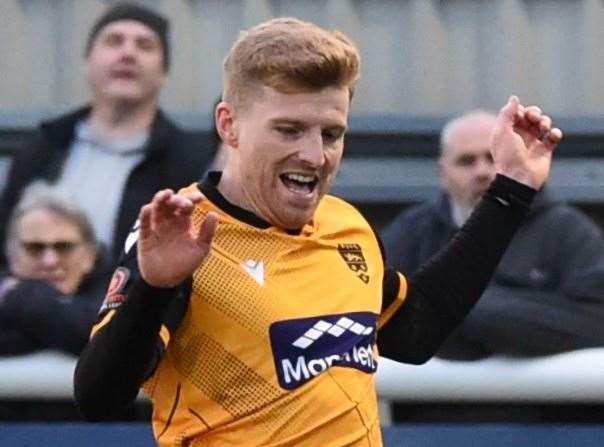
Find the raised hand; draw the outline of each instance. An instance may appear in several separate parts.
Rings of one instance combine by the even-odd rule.
[[[197,232],[191,226],[191,215],[196,204],[203,200],[203,195],[198,192],[187,193],[182,195],[175,194],[171,189],[159,191],[150,203],[142,207],[139,215],[140,225],[140,233],[138,243],[138,264],[143,279],[149,284],[156,287],[167,288],[176,286],[188,278],[203,261],[210,251],[212,240],[218,224],[218,216],[214,213],[209,213]]]
[[[516,96],[512,96],[504,107],[500,110],[493,135],[491,148],[495,165],[496,171],[535,189],[539,189],[548,177],[551,164],[551,159],[553,151],[562,138],[562,132],[557,128],[552,127],[552,122],[550,118],[542,113],[541,109],[535,106],[523,107]]]

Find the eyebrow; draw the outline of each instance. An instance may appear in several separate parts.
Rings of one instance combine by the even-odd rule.
[[[132,36],[135,40],[139,41],[143,40],[144,41],[148,41],[156,43],[161,44],[160,39],[151,32],[150,34],[144,33],[137,33]],[[116,29],[114,30],[109,30],[104,33],[101,38],[105,39],[112,37],[117,37],[124,38],[130,35],[125,31]]]
[[[302,120],[297,119],[293,118],[275,118],[269,120],[269,124],[273,125],[284,124],[302,127],[309,127],[309,124]],[[328,125],[323,128],[337,129],[339,130],[346,131],[347,129],[347,125],[342,125],[344,124],[334,122],[334,123]]]
[[[269,123],[274,125],[275,124],[284,124],[300,126],[304,127],[308,127],[308,124],[306,123],[302,120],[291,118],[274,118],[269,120]]]

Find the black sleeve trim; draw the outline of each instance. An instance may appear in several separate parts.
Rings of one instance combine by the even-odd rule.
[[[161,354],[158,344],[158,335],[165,316],[169,311],[170,303],[189,296],[191,284],[190,280],[179,287],[167,289],[154,288],[140,279],[136,279],[128,294],[128,298],[109,322],[96,333],[81,355],[76,368],[74,380],[75,398],[82,415],[89,420],[97,420],[110,419],[121,413],[136,397],[141,384],[154,371]]]
[[[409,292],[404,304],[382,329],[378,338],[378,344],[381,354],[399,361],[413,363],[423,363],[433,356],[448,335],[466,315],[482,294],[511,239],[521,224],[536,193],[533,189],[501,175],[498,175],[467,223],[463,226],[450,243],[409,278]]]
[[[379,248],[381,257],[384,267],[384,275],[382,279],[382,299],[381,314],[394,302],[398,295],[400,284],[400,278],[394,269],[390,268],[387,264],[386,254],[382,240],[378,233],[370,222],[368,223],[377,241]]]
[[[398,296],[401,281],[397,273],[394,269],[390,268],[386,268],[384,275],[383,281],[382,304],[382,314],[395,301]]]

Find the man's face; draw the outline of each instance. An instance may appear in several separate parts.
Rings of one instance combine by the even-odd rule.
[[[86,63],[88,80],[96,100],[127,102],[135,104],[148,101],[155,101],[164,82],[166,74],[163,65],[163,55],[162,44],[157,34],[151,29],[139,22],[131,20],[120,20],[108,24],[102,28],[93,41]]]
[[[236,112],[233,127],[237,141],[230,144],[234,149],[228,161],[226,170],[238,186],[239,193],[234,195],[239,205],[250,210],[275,226],[286,229],[298,229],[311,221],[320,200],[327,192],[337,172],[342,155],[349,108],[349,93],[347,88],[329,87],[316,92],[294,93],[282,93],[270,87],[262,86],[250,105],[242,111]]]
[[[95,249],[83,241],[81,233],[77,225],[53,212],[45,209],[34,209],[24,214],[19,220],[17,227],[15,246],[9,260],[11,273],[20,278],[46,281],[62,292],[70,294],[76,291],[84,275],[93,269],[95,258]]]
[[[482,117],[460,123],[451,133],[448,146],[444,148],[439,163],[441,181],[443,186],[453,201],[463,207],[473,209],[489,186],[495,175],[495,169],[490,149],[491,136],[495,123],[495,118]]]

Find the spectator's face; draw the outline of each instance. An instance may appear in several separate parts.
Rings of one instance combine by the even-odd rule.
[[[141,23],[133,20],[121,20],[110,23],[101,29],[94,40],[87,58],[87,72],[88,80],[96,100],[107,102],[130,103],[138,104],[156,100],[165,79],[165,73],[163,65],[163,54],[161,41],[155,32]]]
[[[22,215],[17,226],[17,237],[15,249],[10,258],[10,266],[12,274],[23,279],[34,279],[46,281],[65,294],[75,293],[84,275],[91,271],[94,265],[95,257],[95,249],[83,241],[81,233],[77,225],[50,210],[42,209],[34,209]]]
[[[233,112],[235,117],[231,126],[232,136],[227,142],[232,149],[225,170],[225,191],[227,196],[277,227],[288,229],[298,229],[311,221],[319,201],[329,189],[338,169],[341,160],[349,107],[349,93],[347,88],[329,87],[316,92],[294,93],[285,94],[269,87],[261,86],[260,90],[246,109]]]
[[[452,131],[448,145],[444,150],[439,162],[441,181],[444,188],[452,199],[460,205],[464,207],[473,209],[477,204],[495,176],[495,169],[490,149],[491,134],[494,127],[495,119],[480,118],[462,123]]]

